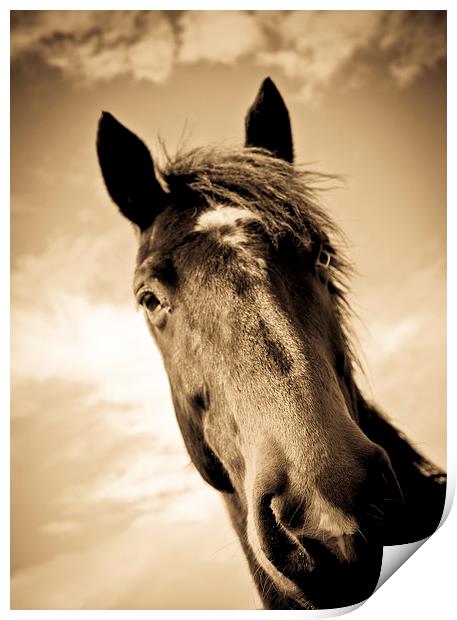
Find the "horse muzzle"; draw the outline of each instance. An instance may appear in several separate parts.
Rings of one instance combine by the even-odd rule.
[[[369,598],[376,586],[381,568],[384,532],[389,523],[389,509],[400,502],[399,490],[394,474],[384,469],[371,478],[371,485],[362,491],[354,504],[350,515],[335,507],[316,490],[299,502],[288,502],[287,485],[280,485],[275,493],[267,492],[257,497],[248,514],[248,539],[258,561],[278,588],[301,604],[318,608],[348,606]],[[386,503],[382,501],[389,498],[393,501]]]
[[[289,530],[277,517],[272,507],[273,499],[272,495],[265,495],[259,505],[256,532],[248,531],[248,537],[257,560],[279,590],[286,596],[293,598],[305,608],[340,607],[354,604],[367,598],[374,590],[378,581],[382,557],[382,545],[377,539],[369,540],[357,530],[351,534],[342,534],[333,537],[324,535],[313,538]]]

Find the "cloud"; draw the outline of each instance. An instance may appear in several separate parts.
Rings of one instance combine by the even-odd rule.
[[[161,11],[39,11],[22,12],[13,13],[11,43],[13,60],[27,53],[33,53],[50,66],[60,69],[65,77],[84,84],[107,81],[118,76],[129,75],[138,80],[148,80],[159,83],[165,81],[171,72],[175,47],[172,26]]]
[[[342,66],[359,50],[367,47],[379,25],[380,16],[377,12],[363,11],[304,11],[283,14],[276,24],[276,32],[279,39],[278,49],[268,52],[261,52],[258,57],[261,64],[277,66],[281,67],[289,78],[298,78],[306,85],[319,85],[328,83]]]
[[[249,606],[250,582],[245,562],[218,494],[202,481],[185,451],[172,408],[166,374],[140,312],[135,312],[133,301],[111,304],[88,292],[100,286],[99,274],[108,271],[116,277],[108,286],[114,300],[124,279],[130,290],[131,266],[126,264],[124,249],[109,230],[105,237],[64,235],[41,253],[21,256],[12,275],[13,303],[12,355],[13,359],[11,445],[12,503],[12,607],[21,608],[133,607],[141,600],[146,607],[176,607],[176,590],[181,591],[179,604],[195,609],[207,604]],[[231,583],[219,593],[214,587],[208,599],[207,582]],[[179,566],[171,581],[163,566],[175,565],[177,557]],[[197,565],[199,574],[189,581],[189,571]]]
[[[438,61],[446,57],[445,16],[443,12],[418,11],[414,12],[400,11],[301,11],[281,14],[272,26],[270,15],[267,19],[279,40],[274,50],[257,52],[257,60],[261,65],[281,68],[287,77],[295,79],[301,84],[299,96],[304,100],[309,100],[332,83],[341,83],[347,87],[360,85],[375,60],[386,65],[390,74],[397,86],[403,87],[413,82],[425,69],[434,67]]]
[[[296,81],[299,97],[306,101],[335,83],[342,83],[347,87],[359,86],[367,74],[378,65],[386,66],[388,75],[400,87],[408,85],[446,56],[445,25],[445,12],[416,11],[183,11],[178,18],[164,11],[15,11],[12,22],[12,54],[13,60],[32,52],[50,66],[59,68],[65,77],[84,84],[100,82],[127,75],[135,79],[161,83],[166,81],[178,64],[208,63],[230,65],[241,61],[282,71],[285,76]]]
[[[376,393],[376,402],[380,404],[390,417],[414,443],[420,450],[440,466],[446,468],[446,418],[444,414],[446,410],[446,338],[444,312],[442,308],[440,312],[418,310],[401,319],[396,324],[378,320],[371,323],[372,338],[365,338],[363,348],[369,360],[369,372],[360,382],[366,392],[372,399]]]
[[[171,607],[179,587],[183,606],[197,607],[210,602],[205,596],[208,581],[226,583],[234,605],[247,606],[250,581],[237,541],[227,547],[227,540],[236,541],[218,494],[201,480],[182,451],[167,446],[155,433],[156,423],[150,422],[149,431],[137,427],[137,409],[117,407],[110,402],[86,404],[90,386],[54,378],[43,382],[29,381],[15,384],[14,406],[26,409],[24,415],[14,417],[12,423],[12,561],[11,600],[13,608],[130,608],[138,604],[138,590],[145,608]],[[163,566],[176,566],[172,581]],[[189,571],[196,566],[199,576],[189,580]],[[152,421],[154,413],[142,410],[142,415]],[[216,608],[224,595],[214,598]],[[223,570],[220,582],[214,575]]]
[[[90,387],[84,397],[84,406],[91,406],[95,403],[111,403],[110,427],[119,428],[122,434],[152,434],[181,448],[169,392],[168,381],[159,353],[148,333],[141,311],[136,311],[130,288],[132,266],[125,259],[128,250],[111,234],[103,236],[63,237],[39,254],[22,256],[12,274],[12,374],[14,382],[72,382]],[[13,411],[13,415],[21,417],[28,410],[23,407]],[[115,301],[100,300],[100,289],[108,289],[101,297]],[[119,295],[119,289],[126,285],[126,296]],[[122,408],[123,404],[129,407],[129,415]]]
[[[11,604],[14,609],[235,609],[253,608],[259,605],[247,565],[221,506],[219,500],[217,512],[206,518],[200,504],[203,519],[198,522],[181,522],[178,526],[175,522],[160,521],[153,515],[133,519],[114,535],[96,537],[91,546],[62,552],[43,562],[23,569],[14,574],[11,581]]]
[[[159,355],[147,334],[142,315],[134,312],[134,306],[115,306],[105,303],[93,303],[82,296],[56,290],[45,306],[34,308],[26,305],[14,308],[13,319],[13,371],[16,378],[29,378],[42,381],[52,378],[65,379],[71,378],[76,381],[91,383],[97,386],[99,398],[116,402],[138,402],[153,391],[161,400],[167,397],[166,378]],[[125,368],[121,362],[125,357],[132,361]]]
[[[401,11],[389,11],[386,16],[383,31],[379,39],[379,48],[392,56],[388,66],[391,74],[399,86],[405,86],[409,84],[427,68],[433,68],[438,61],[446,57],[445,16],[444,12],[422,11],[414,11],[406,13]]]
[[[425,322],[424,316],[411,315],[400,320],[395,324],[386,324],[378,320],[374,325],[374,331],[376,335],[376,355],[378,359],[384,359],[396,354],[401,353],[402,349],[410,343],[410,341],[418,336]]]
[[[425,454],[440,466],[446,468],[446,336],[445,263],[441,253],[434,259],[424,259],[423,263],[413,268],[408,279],[404,281],[400,291],[396,282],[392,281],[382,295],[385,303],[380,306],[378,293],[373,288],[364,308],[359,307],[362,322],[356,321],[354,325],[363,356],[365,372],[358,375],[359,384],[369,399],[377,403],[414,443]]]
[[[245,11],[189,11],[184,13],[180,21],[180,46],[178,58],[181,63],[194,63],[202,61],[224,64],[232,64],[243,56],[254,53],[266,45],[266,34],[262,29],[260,21],[252,14]]]
[[[51,521],[42,526],[41,530],[44,534],[51,535],[67,535],[68,533],[72,533],[79,529],[80,525],[77,521],[73,520],[66,519],[58,521]]]
[[[13,307],[12,322],[12,364],[13,386],[12,427],[13,478],[15,482],[16,502],[22,506],[35,491],[45,485],[48,492],[35,499],[36,513],[42,517],[36,528],[48,537],[83,536],[93,507],[98,505],[103,514],[109,514],[116,505],[116,513],[151,511],[158,515],[165,510],[168,518],[177,521],[201,518],[201,479],[189,463],[174,415],[165,371],[159,354],[148,333],[141,312],[135,312],[134,302],[111,304],[86,294],[98,280],[97,271],[115,272],[117,279],[130,280],[130,274],[121,274],[116,264],[115,239],[109,234],[105,237],[64,237],[40,254],[22,256],[12,274]],[[21,480],[25,460],[32,470]],[[215,506],[205,499],[206,509],[209,515]],[[81,533],[76,532],[73,524],[81,524]],[[25,518],[26,511],[20,511],[19,518]]]

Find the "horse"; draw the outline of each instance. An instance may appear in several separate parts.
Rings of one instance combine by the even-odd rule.
[[[357,357],[351,344],[350,310],[347,298],[349,265],[342,249],[340,230],[320,205],[316,188],[318,176],[295,165],[289,112],[274,82],[265,79],[245,119],[245,144],[240,148],[201,147],[179,152],[159,169],[144,142],[105,111],[99,121],[97,139],[98,158],[107,191],[123,215],[132,223],[139,239],[133,290],[153,340],[159,349],[168,376],[175,413],[189,456],[204,480],[221,493],[265,609],[316,609],[340,607],[362,602],[374,591],[380,572],[383,546],[419,541],[435,532],[443,513],[447,475],[417,451],[408,439],[363,395],[356,382]]]

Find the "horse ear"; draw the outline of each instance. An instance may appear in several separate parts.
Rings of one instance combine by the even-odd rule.
[[[98,125],[97,146],[98,157],[101,169],[107,189],[112,199],[118,206],[123,215],[143,230],[151,225],[158,214],[166,205],[167,194],[162,188],[156,177],[153,162],[149,151],[143,142],[134,134],[120,123],[109,113],[103,112]]]
[[[245,120],[246,134],[245,145],[265,148],[281,159],[292,163],[294,158],[292,137],[290,120],[287,108],[281,95],[272,80],[268,76],[262,84],[255,100],[249,109]]]

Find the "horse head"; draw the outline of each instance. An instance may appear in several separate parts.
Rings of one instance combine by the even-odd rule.
[[[344,279],[346,264],[336,242],[338,230],[318,204],[312,187],[314,176],[294,166],[292,137],[288,111],[272,80],[265,80],[246,118],[246,144],[240,149],[199,148],[177,156],[158,171],[144,142],[106,112],[101,117],[97,142],[100,165],[109,194],[137,231],[139,244],[133,289],[151,334],[162,355],[169,380],[177,419],[190,457],[203,478],[222,493],[267,606],[330,607],[356,603],[372,593],[379,574],[383,528],[390,500],[398,497],[397,482],[385,450],[365,434],[360,426],[346,318]]]

